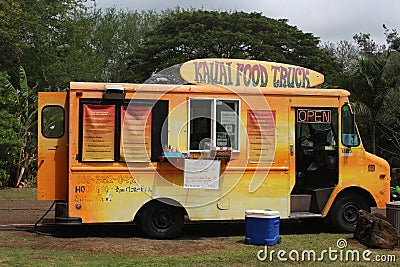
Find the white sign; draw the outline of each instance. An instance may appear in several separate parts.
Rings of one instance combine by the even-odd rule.
[[[237,119],[238,119],[238,115],[234,112],[230,111],[221,111],[221,122],[219,122],[223,125],[231,124],[236,125]]]
[[[216,160],[187,159],[184,159],[184,180],[183,187],[186,188],[211,189],[219,189],[220,167],[220,161]]]

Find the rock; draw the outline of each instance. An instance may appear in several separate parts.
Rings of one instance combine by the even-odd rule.
[[[363,244],[370,248],[393,248],[398,245],[399,239],[399,234],[396,229],[389,223],[383,215],[379,215],[371,214],[363,210],[360,210],[358,219],[354,234],[354,238]]]

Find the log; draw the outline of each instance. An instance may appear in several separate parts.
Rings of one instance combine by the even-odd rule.
[[[399,234],[396,228],[391,225],[386,219],[383,215],[370,214],[368,211],[360,210],[358,214],[358,218],[354,234],[354,238],[364,245],[370,248],[382,248],[391,249],[395,247],[399,244]]]

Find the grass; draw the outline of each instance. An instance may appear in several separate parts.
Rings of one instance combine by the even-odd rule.
[[[193,251],[186,254],[179,253],[167,256],[158,256],[156,250],[149,256],[145,257],[139,254],[127,255],[122,252],[120,253],[93,253],[85,251],[57,250],[40,250],[27,247],[12,248],[0,247],[0,266],[131,266],[135,265],[144,266],[289,266],[297,265],[306,266],[357,266],[372,266],[377,264],[383,266],[398,266],[398,262],[388,262],[384,263],[370,262],[363,261],[362,253],[367,250],[351,240],[351,235],[335,234],[325,234],[284,235],[280,244],[268,248],[268,255],[275,250],[272,262],[269,257],[264,261],[257,260],[257,255],[260,250],[265,251],[263,246],[244,245],[242,236],[237,236],[221,239],[221,249],[217,251],[206,251],[202,253],[198,251]],[[323,261],[306,260],[294,261],[290,260],[288,255],[294,250],[300,252],[300,259],[303,250],[315,250],[317,254],[316,258],[320,257],[322,251],[330,248],[337,250],[336,254],[332,254],[332,258],[336,255],[336,261],[330,260],[329,255],[325,254]],[[394,255],[400,261],[400,250],[371,250],[372,252],[368,259],[374,260],[377,255],[383,256]],[[345,255],[347,250],[355,250],[359,251],[360,261],[346,261]],[[343,251],[342,261],[340,258],[340,251],[336,245],[336,241],[340,238],[344,238],[350,243]],[[287,253],[280,252],[282,257],[289,260],[281,262],[278,258],[278,251],[284,251]]]
[[[37,188],[0,188],[0,200],[36,200],[37,198]]]
[[[34,240],[39,238],[40,242],[61,242],[59,237],[42,237],[32,233],[12,234],[6,230],[0,230],[0,266],[132,266],[136,265],[143,266],[322,266],[372,266],[376,265],[383,266],[398,266],[400,259],[400,249],[386,250],[370,249],[371,253],[366,255],[372,262],[368,262],[363,259],[363,253],[368,253],[368,249],[353,239],[351,234],[319,233],[285,234],[281,235],[282,242],[272,247],[257,246],[244,244],[244,236],[232,236],[224,238],[200,237],[202,240],[210,238],[210,242],[217,242],[218,249],[210,249],[204,248],[194,251],[181,252],[187,250],[181,245],[183,240],[187,242],[196,242],[196,239],[188,238],[166,242],[161,245],[177,247],[177,252],[173,251],[167,255],[161,256],[152,242],[158,242],[151,240],[145,240],[138,238],[138,242],[149,242],[145,253],[139,249],[136,253],[115,250],[111,242],[109,248],[94,252],[78,246],[60,249],[52,248],[52,245],[38,247]],[[33,188],[9,188],[0,190],[0,199],[22,199],[29,200],[36,199],[37,190]],[[351,257],[346,262],[346,253],[354,253],[358,250],[359,260],[354,262]],[[344,239],[347,243],[346,248],[340,249],[336,245],[339,239]],[[315,262],[313,256],[308,260],[308,254],[311,250],[315,252]],[[384,258],[388,261],[384,263],[374,260]],[[258,260],[257,255],[261,257],[267,256],[264,261]],[[291,260],[290,256],[295,259],[298,253],[299,261]],[[119,238],[121,243],[126,242],[126,238]],[[278,255],[287,260],[283,261],[279,260]],[[301,260],[303,252],[306,260]],[[92,247],[98,246],[94,241]],[[322,258],[322,262],[317,259]]]

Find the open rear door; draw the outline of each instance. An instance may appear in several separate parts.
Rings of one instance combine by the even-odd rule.
[[[67,197],[68,183],[67,185],[68,177],[68,115],[67,92],[40,92],[38,98],[38,200],[65,200]]]

